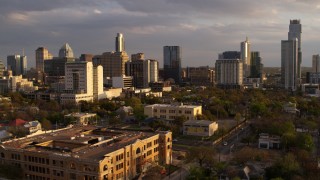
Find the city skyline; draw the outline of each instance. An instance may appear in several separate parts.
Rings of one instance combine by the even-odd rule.
[[[182,67],[191,66],[204,66],[208,65],[212,67],[218,58],[218,54],[225,51],[239,51],[239,44],[247,35],[250,40],[252,51],[259,51],[264,60],[265,67],[281,67],[281,40],[287,35],[289,19],[300,19],[303,26],[303,40],[302,49],[303,53],[302,66],[312,67],[312,55],[320,53],[316,46],[320,43],[317,33],[319,29],[317,25],[320,20],[316,18],[317,11],[320,6],[316,1],[290,1],[280,2],[273,0],[267,2],[242,0],[242,4],[235,0],[221,1],[204,1],[200,2],[188,1],[178,1],[172,2],[151,0],[147,2],[140,0],[133,1],[123,0],[119,1],[111,0],[106,1],[96,0],[88,2],[83,0],[77,1],[60,1],[56,2],[32,0],[27,2],[14,0],[1,2],[0,13],[0,21],[2,25],[0,31],[3,35],[0,39],[0,58],[5,62],[7,55],[22,54],[23,47],[28,58],[28,67],[35,67],[35,50],[41,46],[46,47],[53,55],[57,57],[60,46],[67,42],[73,49],[76,57],[83,53],[100,54],[107,51],[114,51],[114,38],[117,32],[123,33],[126,40],[126,51],[130,54],[141,52],[145,53],[146,57],[159,60],[159,66],[163,67],[162,47],[175,45],[183,48],[182,59]]]

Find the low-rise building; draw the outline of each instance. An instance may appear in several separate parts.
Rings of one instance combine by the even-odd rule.
[[[130,179],[132,179],[144,171],[152,164],[170,164],[172,157],[172,133],[167,131],[155,132],[143,132],[105,129],[98,129],[92,126],[86,126],[82,127],[74,127],[30,137],[3,142],[0,148],[0,163],[15,165],[22,169],[23,179],[63,179],[76,180],[80,179],[85,180]]]
[[[283,109],[284,107],[284,111],[287,113],[290,113],[295,114],[300,112],[296,107],[296,103],[293,103],[289,102],[285,104],[284,103]]]
[[[259,138],[258,148],[265,149],[280,149],[280,145],[281,139],[279,136],[272,136],[266,133],[260,133]]]
[[[214,122],[207,120],[189,120],[183,123],[183,134],[185,135],[202,136],[212,136],[218,129],[218,124],[215,122]]]
[[[152,105],[148,105],[144,107],[144,114],[148,117],[152,117],[170,120],[174,120],[177,117],[181,116],[185,116],[187,120],[195,120],[197,115],[202,115],[202,106],[194,105],[182,105],[184,104],[179,105],[161,104],[154,104]]]
[[[92,120],[96,120],[97,116],[95,113],[72,113],[64,116],[66,117],[64,118],[74,118],[75,120],[75,124],[82,125],[88,125],[88,123]]]
[[[39,121],[28,121],[30,122],[26,122],[24,125],[24,126],[27,130],[29,133],[30,134],[34,133],[41,130],[42,127]]]

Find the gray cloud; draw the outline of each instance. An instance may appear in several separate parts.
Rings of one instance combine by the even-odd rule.
[[[125,33],[126,47],[128,53],[144,52],[148,58],[154,58],[159,59],[162,65],[162,45],[181,45],[183,53],[183,66],[213,65],[218,53],[227,50],[240,50],[240,41],[244,40],[246,36],[250,38],[253,50],[260,50],[266,66],[280,66],[280,41],[287,38],[289,19],[300,18],[303,25],[303,45],[304,65],[310,65],[311,54],[317,52],[315,44],[320,40],[317,34],[320,20],[316,16],[320,6],[316,0],[303,1],[299,0],[286,0],[282,1],[274,0],[265,1],[261,0],[202,0],[198,1],[190,0],[66,0],[30,0],[26,1],[16,0],[0,0],[0,21],[1,25],[0,32],[0,58],[5,59],[7,55],[19,52],[24,48],[32,67],[34,63],[34,50],[39,46],[46,46],[55,56],[63,42],[69,42],[78,57],[82,53],[91,53],[96,54],[114,50],[114,37],[117,32]]]

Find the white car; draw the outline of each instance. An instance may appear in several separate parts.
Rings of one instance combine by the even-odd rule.
[[[226,146],[229,144],[225,141],[224,143],[223,141],[223,145]]]

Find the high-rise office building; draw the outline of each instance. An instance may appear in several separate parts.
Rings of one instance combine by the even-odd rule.
[[[186,72],[187,70],[187,77],[190,82],[191,85],[202,86],[211,86],[214,84],[215,78],[215,71],[211,68],[208,66],[203,66],[199,67],[187,67]]]
[[[69,62],[74,62],[75,60],[72,48],[70,46],[68,43],[66,43],[60,48],[59,53],[59,57],[53,57],[52,59],[48,59],[44,61],[44,72],[49,76],[65,76],[65,64]]]
[[[297,72],[297,77],[299,80],[300,82],[301,74],[301,68],[302,58],[301,43],[302,25],[300,24],[300,20],[296,20],[296,19],[294,20],[290,20],[289,30],[288,35],[288,40],[293,40],[297,39],[298,43],[298,55]]]
[[[12,72],[14,76],[25,75],[25,74],[27,70],[27,58],[26,56],[16,55],[10,55],[8,56],[7,57],[7,66],[8,70],[12,70]]]
[[[71,46],[67,43],[66,43],[60,48],[59,53],[59,58],[74,58],[73,50],[72,50]]]
[[[164,80],[166,80],[170,78],[174,79],[174,80],[176,84],[180,84],[181,82],[181,51],[180,46],[164,46],[163,50],[164,64]]]
[[[149,83],[152,82],[157,82],[158,80],[158,64],[159,64],[157,60],[153,60],[149,59],[146,60],[138,58],[131,58],[135,60],[133,60],[129,62],[126,63],[126,75],[128,76],[132,76],[133,78],[133,86],[137,88],[144,88],[149,87]],[[136,55],[138,54],[133,54]]]
[[[106,52],[101,55],[94,56],[93,59],[93,64],[96,65],[102,65],[103,69],[103,76],[104,78],[108,77],[108,78],[112,79],[112,77],[119,77],[123,75],[125,75],[125,64],[129,59],[129,58],[126,52],[124,51],[120,52]]]
[[[116,52],[120,52],[125,51],[125,43],[124,38],[122,33],[117,33],[117,35],[115,39],[115,48]]]
[[[250,54],[251,56],[250,49],[250,43],[248,39],[248,36],[245,41],[240,43],[241,47],[241,60],[243,60],[243,67],[244,77],[248,77],[250,76],[251,64],[250,59],[251,61]]]
[[[146,59],[144,63],[144,87],[149,87],[149,83],[151,83],[158,82],[159,66],[159,62],[157,60],[151,59]]]
[[[281,82],[285,89],[295,91],[300,83],[301,77],[301,63],[302,59],[301,44],[301,38],[302,28],[300,22],[300,20],[290,20],[289,30],[288,35],[288,40],[282,40],[281,43]]]
[[[227,88],[239,88],[243,83],[243,60],[237,59],[219,59],[221,60],[216,60],[215,67],[215,72],[216,82],[218,87]]]
[[[298,39],[294,39],[296,40],[282,40],[281,43],[281,83],[284,87],[286,89],[294,91],[297,89],[298,81],[299,83],[298,70],[299,66],[298,65]]]
[[[226,51],[224,52],[220,54],[219,53],[219,58],[217,59],[241,59],[241,52],[237,51]]]
[[[44,47],[40,47],[35,51],[36,65],[36,70],[39,71],[43,72],[44,70],[44,61],[47,60],[52,59],[53,57],[51,53],[49,53],[48,49],[47,49]]]
[[[0,78],[4,76],[5,66],[2,60],[0,58]]]
[[[135,53],[137,54],[132,54],[131,57],[131,61],[142,60],[146,59],[145,58],[145,57],[144,53]]]
[[[312,72],[320,73],[320,57],[318,53],[317,55],[313,55],[312,58]]]
[[[80,60],[81,61],[92,62],[93,56],[92,54],[81,54],[79,61]]]
[[[250,77],[253,78],[261,78],[262,70],[263,68],[262,59],[260,55],[260,52],[256,51],[255,52],[251,52],[251,61],[250,59],[251,63],[250,62],[251,66],[251,73]]]
[[[69,62],[65,64],[65,93],[61,95],[61,102],[63,103],[70,102],[77,103],[82,100],[85,101],[91,101],[94,99],[98,100],[100,95],[103,93],[103,82],[102,75],[103,71],[102,66],[98,66],[94,67],[92,62],[80,61],[75,62]]]

